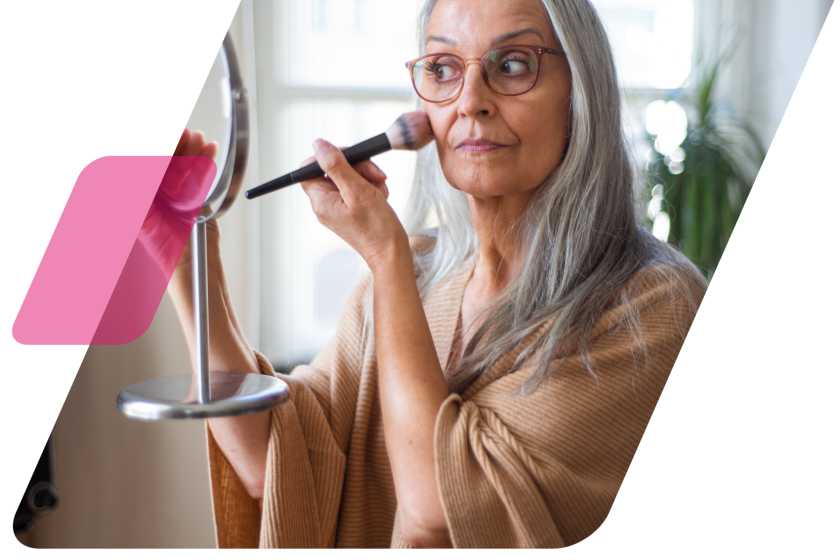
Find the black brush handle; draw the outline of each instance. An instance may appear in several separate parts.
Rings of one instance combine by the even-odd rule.
[[[249,190],[245,194],[246,199],[252,199],[294,184],[325,176],[324,172],[318,163],[314,162],[302,168]],[[388,151],[392,148],[386,134],[383,133],[343,150],[348,163],[352,165],[361,162]]]

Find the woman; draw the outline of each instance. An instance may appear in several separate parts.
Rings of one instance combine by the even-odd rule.
[[[684,258],[636,226],[633,171],[621,129],[619,91],[606,35],[587,0],[428,0],[421,14],[422,52],[448,54],[416,61],[415,83],[434,131],[435,145],[420,153],[410,238],[387,203],[386,176],[370,161],[351,168],[339,150],[322,140],[315,141],[316,158],[329,177],[303,184],[317,218],[356,249],[372,270],[348,299],[336,337],[313,362],[282,378],[289,384],[292,402],[267,413],[208,421],[214,508],[219,546],[532,546],[561,547],[586,539],[605,519],[702,297],[705,281]],[[210,234],[211,369],[276,375],[264,357],[250,348],[229,304],[215,226]],[[189,340],[193,344],[188,254],[183,256],[169,287]],[[208,153],[202,136],[185,132],[178,154]],[[430,211],[440,223],[432,233],[420,229]]]

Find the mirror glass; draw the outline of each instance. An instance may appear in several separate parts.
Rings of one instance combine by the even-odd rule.
[[[218,186],[230,148],[231,130],[233,125],[230,74],[223,47],[217,55],[186,126],[192,131],[203,131],[206,141],[216,141],[219,145],[219,149],[215,159],[216,167],[216,176],[207,198],[211,197]]]

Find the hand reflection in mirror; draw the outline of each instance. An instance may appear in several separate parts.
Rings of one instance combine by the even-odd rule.
[[[149,211],[141,228],[138,239],[167,276],[172,272],[182,253],[198,214],[210,188],[210,182],[215,178],[216,170],[214,159],[218,151],[218,143],[206,141],[202,132],[185,129],[173,155],[183,157],[173,157],[162,180]]]

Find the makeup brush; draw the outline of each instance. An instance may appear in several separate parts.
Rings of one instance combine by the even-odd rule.
[[[430,123],[426,114],[422,111],[415,111],[402,114],[385,132],[348,148],[342,150],[349,164],[354,164],[391,150],[419,150],[430,142],[433,137]],[[245,194],[246,199],[252,199],[294,184],[326,175],[317,162],[315,162],[302,168],[249,190]]]

